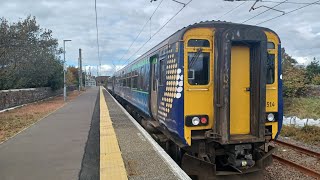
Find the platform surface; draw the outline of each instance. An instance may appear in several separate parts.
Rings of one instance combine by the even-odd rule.
[[[71,180],[78,179],[82,166],[82,162],[85,152],[85,148],[88,137],[88,135],[98,93],[99,88],[94,88],[88,90],[74,100],[70,102],[63,107],[11,139],[0,145],[0,180]]]
[[[64,106],[12,138],[0,145],[0,180],[68,180],[72,180],[76,179],[83,180],[100,180],[150,179],[154,180],[161,179],[169,180],[180,179],[190,179],[151,137],[113,98],[105,89],[96,87],[88,90],[78,97]]]
[[[106,90],[104,90],[104,94],[107,105],[109,110],[109,114],[113,125],[121,152],[128,178],[129,179],[145,179],[160,180],[167,179],[165,180],[184,179],[190,179],[188,178],[183,178],[187,175],[182,175],[181,169],[176,167],[172,167],[172,159],[169,163],[158,153],[156,148],[152,144],[129,118],[127,113],[125,113]]]

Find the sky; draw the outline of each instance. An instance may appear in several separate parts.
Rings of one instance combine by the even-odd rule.
[[[193,0],[171,21],[158,33],[139,51],[137,51],[142,45],[182,7],[182,4],[169,0],[163,0],[158,9],[143,31],[129,50],[128,49],[142,28],[161,1],[161,0],[150,2],[152,0],[97,0],[97,7],[101,68],[98,75],[110,75],[115,71],[141,55],[178,30],[184,27],[197,22],[209,20],[221,20],[230,22],[241,23],[250,18],[266,10],[265,6],[270,7],[277,5],[275,9],[279,11],[270,10],[244,23],[254,25],[305,5],[300,3],[311,3],[317,0],[288,0],[279,5],[282,0],[264,0],[256,4],[257,9],[249,11],[255,1],[236,1],[232,2],[220,0]],[[60,47],[63,47],[63,39],[69,39],[73,41],[66,43],[66,56],[67,64],[77,66],[80,47],[82,49],[83,65],[88,71],[90,67],[92,75],[97,75],[97,66],[99,63],[96,32],[95,5],[94,0],[1,0],[0,5],[0,11],[3,17],[11,22],[26,18],[28,15],[35,16],[40,26],[53,31],[53,37],[58,39]],[[307,65],[315,57],[320,60],[320,10],[320,1],[319,4],[312,5],[295,12],[258,25],[272,29],[279,35],[287,53],[297,59],[300,64]],[[190,0],[179,0],[181,2],[186,3]]]

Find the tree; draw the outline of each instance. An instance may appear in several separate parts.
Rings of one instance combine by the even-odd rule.
[[[71,66],[67,68],[67,84],[68,86],[73,85],[78,85],[79,83],[79,79],[78,68],[73,67],[75,66]]]
[[[318,74],[314,76],[311,82],[312,84],[316,85],[320,85],[320,74]]]
[[[319,63],[316,59],[315,56],[314,58],[311,62],[306,68],[306,74],[308,81],[308,82],[313,83],[314,80],[313,79],[319,75],[320,75],[320,67]],[[317,81],[316,79],[315,81]]]
[[[63,83],[61,83],[61,73],[62,64],[59,56],[62,52],[61,48],[58,48],[58,40],[52,37],[52,31],[47,29],[41,29],[37,23],[35,17],[28,16],[26,19],[13,23],[9,23],[6,19],[2,18],[0,20],[0,54],[4,54],[0,58],[0,89],[27,88],[50,86],[54,89],[62,87]]]
[[[284,48],[282,48],[282,52],[283,80],[283,92],[284,96],[289,97],[295,97],[300,96],[305,94],[307,81],[306,78],[306,73],[305,69],[297,67],[297,61],[289,55],[286,53]]]

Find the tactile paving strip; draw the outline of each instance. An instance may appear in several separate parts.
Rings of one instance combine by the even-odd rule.
[[[114,129],[112,123],[109,113],[108,107],[106,103],[102,88],[100,88],[100,180],[127,180],[127,175],[119,146]]]

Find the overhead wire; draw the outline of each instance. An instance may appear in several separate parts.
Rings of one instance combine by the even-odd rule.
[[[274,7],[269,8],[262,12],[242,22],[243,23],[244,23],[257,17],[267,12],[280,5],[286,2],[287,1],[289,0],[285,0],[285,1],[280,2],[276,5],[272,6]]]
[[[320,2],[320,0],[316,1],[315,1],[306,5],[300,7],[292,10],[288,12],[287,12],[284,14],[279,15],[274,17],[261,22],[256,24],[257,25],[263,24],[264,23],[275,19],[280,17],[294,12],[307,7],[318,3]]]
[[[150,21],[150,39],[151,37],[151,20],[154,15],[164,0],[161,0],[157,7],[155,9],[152,14],[148,19],[141,29],[138,34],[127,49],[126,51],[120,59],[119,62],[123,60],[123,59],[127,54],[133,45],[139,37],[145,28],[148,24]]]
[[[305,5],[310,3],[304,2],[297,2],[287,1],[289,2],[285,2],[285,4],[298,4]],[[266,0],[262,0],[259,2],[264,2],[275,3],[279,3],[282,1],[276,1]],[[257,1],[255,0],[245,0],[248,1]],[[319,3],[315,3],[318,4],[320,5]]]
[[[243,2],[230,10],[217,18],[218,20],[228,14],[232,12],[236,9],[243,5],[243,4],[247,2],[245,1]]]
[[[192,0],[190,0],[185,4],[184,4],[182,8],[173,15],[169,20],[154,33],[142,46],[139,46],[141,47],[127,59],[123,65],[129,62],[131,58],[137,54],[152,38],[156,35],[171,21],[183,10],[186,6],[192,2]]]

